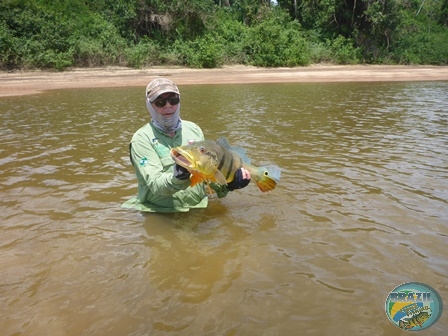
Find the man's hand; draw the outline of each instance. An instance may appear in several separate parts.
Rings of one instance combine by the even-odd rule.
[[[234,179],[230,182],[227,184],[227,188],[230,192],[236,189],[240,189],[246,187],[249,183],[251,179],[250,172],[243,168],[239,168],[235,173]]]
[[[181,166],[176,163],[174,168],[174,172],[173,173],[174,177],[180,180],[187,180],[190,176],[190,172],[185,168]]]

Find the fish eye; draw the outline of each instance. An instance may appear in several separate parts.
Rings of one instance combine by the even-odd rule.
[[[207,151],[206,150],[204,146],[200,146],[199,149],[200,153],[203,154]]]

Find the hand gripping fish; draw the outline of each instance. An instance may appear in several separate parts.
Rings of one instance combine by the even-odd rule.
[[[245,154],[246,150],[241,147],[231,147],[225,138],[223,136],[215,142],[211,140],[200,141],[187,145],[178,147],[171,149],[171,156],[176,163],[190,171],[191,175],[190,180],[190,186],[194,186],[198,183],[205,181],[210,181],[225,185],[233,180],[237,170],[242,167],[248,170],[253,180],[255,180],[259,188],[263,192],[273,190],[280,178],[280,170],[277,166],[263,167],[256,167],[251,165],[249,160]]]

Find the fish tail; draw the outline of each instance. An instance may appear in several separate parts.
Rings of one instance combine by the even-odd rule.
[[[259,188],[263,192],[274,190],[277,184],[280,179],[281,172],[279,167],[275,166],[270,166],[268,167],[261,167],[257,169],[257,174],[255,174],[254,178]]]

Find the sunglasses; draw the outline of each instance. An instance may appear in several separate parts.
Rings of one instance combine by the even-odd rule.
[[[167,101],[172,105],[176,105],[179,104],[180,100],[180,98],[175,96],[171,97],[167,97],[167,98],[156,99],[154,102],[155,106],[161,108],[165,106]]]

